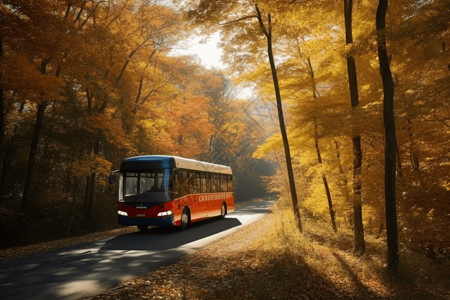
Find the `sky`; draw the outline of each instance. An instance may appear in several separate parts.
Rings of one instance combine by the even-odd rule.
[[[218,32],[208,36],[194,36],[188,40],[182,41],[174,48],[172,49],[171,54],[176,56],[179,55],[193,55],[198,59],[199,63],[209,69],[224,69],[225,67],[221,59],[222,54],[222,50],[217,46],[220,40],[220,33]]]
[[[170,54],[175,56],[180,55],[190,55],[194,56],[198,63],[208,69],[224,70],[226,67],[221,58],[223,52],[221,48],[218,47],[221,37],[220,31],[208,36],[192,36],[189,40],[181,41],[171,50]],[[243,99],[250,99],[254,97],[255,93],[253,89],[249,87],[244,87],[236,87],[238,92],[237,91],[236,97]]]

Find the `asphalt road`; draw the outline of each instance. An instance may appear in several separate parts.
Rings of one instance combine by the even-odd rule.
[[[182,232],[172,228],[155,228],[146,233],[135,232],[106,239],[33,255],[27,257],[0,263],[0,299],[78,299],[96,295],[102,291],[115,287],[121,282],[144,274],[159,267],[173,262],[186,255],[196,251],[207,245],[224,237],[259,219],[268,212],[273,203],[272,201],[259,201],[245,206],[228,215],[225,219],[213,219],[193,224],[188,230]]]

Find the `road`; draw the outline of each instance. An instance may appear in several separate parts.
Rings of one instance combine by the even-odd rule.
[[[0,263],[0,299],[78,299],[96,295],[102,291],[115,287],[122,281],[135,278],[159,267],[173,262],[186,255],[194,252],[209,244],[222,238],[261,218],[272,207],[273,201],[260,201],[251,203],[230,214],[224,219],[209,220],[193,224],[188,230],[182,232],[172,228],[155,228],[146,233],[136,232],[56,250],[32,255],[27,257]]]

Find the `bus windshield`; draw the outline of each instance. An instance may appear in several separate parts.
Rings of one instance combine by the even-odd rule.
[[[169,172],[169,170],[159,169],[152,170],[148,170],[137,172],[125,172],[121,173],[120,184],[122,187],[122,201],[129,202],[141,201],[152,202],[164,202],[169,200],[166,195],[168,194],[168,182],[167,178],[170,176],[164,174]]]

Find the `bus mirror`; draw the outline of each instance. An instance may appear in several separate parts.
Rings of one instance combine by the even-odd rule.
[[[111,173],[109,177],[109,184],[113,184],[114,182],[114,173]]]
[[[109,184],[113,184],[115,180],[115,173],[116,173],[120,170],[115,170],[111,172],[109,178]]]

